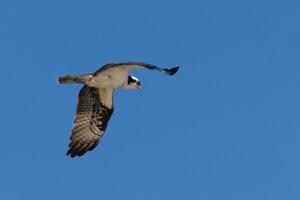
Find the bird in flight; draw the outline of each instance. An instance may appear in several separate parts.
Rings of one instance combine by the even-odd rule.
[[[113,99],[113,95],[114,89],[140,89],[142,86],[140,81],[135,77],[128,74],[130,70],[137,69],[144,69],[157,70],[168,75],[173,75],[177,72],[179,68],[178,66],[171,68],[162,68],[149,64],[138,62],[122,62],[120,63],[111,63],[105,65],[93,73],[74,76],[72,75],[61,76],[57,79],[59,84],[65,84],[78,83],[84,85],[79,92],[76,115],[73,124],[70,139],[69,148],[67,152],[67,155],[72,157],[84,155],[87,151],[93,150],[97,145],[104,134],[106,128],[109,120],[114,110]]]

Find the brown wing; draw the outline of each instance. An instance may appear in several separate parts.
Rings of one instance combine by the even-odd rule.
[[[157,70],[168,75],[173,75],[178,71],[179,67],[180,66],[178,66],[171,68],[161,68],[154,65],[140,62],[121,62],[119,63],[113,63],[107,64],[102,67],[95,72],[94,75],[96,75],[101,72],[102,72],[111,68],[118,67],[123,67],[129,70],[140,68],[144,68],[152,70]]]
[[[95,148],[104,134],[106,128],[109,120],[113,112],[113,108],[108,108],[100,103],[100,93],[98,89],[90,87],[86,85],[80,90],[78,100],[77,111],[75,119],[73,123],[72,132],[70,138],[69,149],[66,154],[72,156],[70,157],[81,156],[91,150]]]

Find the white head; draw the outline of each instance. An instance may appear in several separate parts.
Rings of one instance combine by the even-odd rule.
[[[124,89],[141,89],[142,87],[141,82],[135,77],[129,75],[127,81],[122,87]]]

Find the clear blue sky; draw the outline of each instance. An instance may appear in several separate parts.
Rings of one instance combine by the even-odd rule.
[[[167,199],[178,200],[186,199],[191,200],[300,200],[300,92],[300,25],[299,1],[278,1],[256,0],[248,1],[228,0],[142,1],[138,0],[118,1],[103,1],[55,0],[41,1],[25,0],[7,1],[0,2],[0,54],[1,92],[0,199],[7,200],[100,199],[163,200]],[[96,149],[80,158],[71,159],[65,156],[80,85],[58,86],[55,79],[60,75],[92,72],[105,63],[120,61],[141,61],[165,67],[180,65],[180,71],[172,78],[153,71],[140,70],[131,73],[142,81],[144,89],[140,91],[116,91],[115,96],[115,111],[105,135]]]

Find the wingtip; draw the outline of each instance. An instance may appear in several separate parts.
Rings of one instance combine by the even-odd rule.
[[[176,74],[177,70],[178,72],[179,66],[174,67],[169,69],[164,69],[165,73],[169,75],[173,75]]]
[[[67,152],[66,155],[67,156],[71,158],[73,158],[77,156],[81,156],[82,155],[77,155],[77,154],[69,152]]]
[[[66,152],[66,156],[73,158],[77,156],[76,152],[72,151],[72,148],[71,148]]]
[[[66,152],[66,156],[70,156],[71,158],[71,153],[70,149]]]

